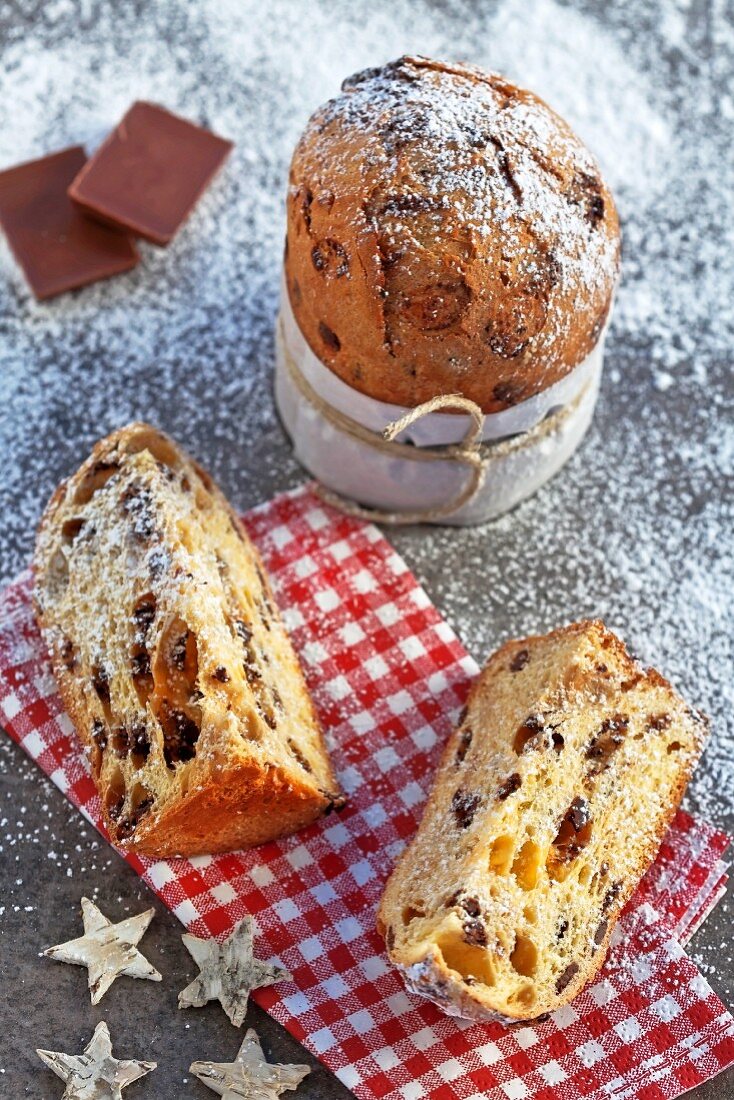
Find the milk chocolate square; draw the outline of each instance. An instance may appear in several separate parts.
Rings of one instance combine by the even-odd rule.
[[[151,103],[139,101],[133,104],[120,123],[80,172],[69,189],[69,195],[87,214],[160,245],[169,243],[231,150],[233,144]]]
[[[83,147],[74,146],[42,158],[21,164],[0,172],[0,222],[12,251],[36,297],[41,300],[131,269],[139,262],[139,256],[134,244],[126,234],[87,219],[66,195],[69,185],[87,160]]]

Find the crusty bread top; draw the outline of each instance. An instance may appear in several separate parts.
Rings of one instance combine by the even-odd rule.
[[[450,1011],[472,1017],[534,1018],[572,999],[603,963],[614,923],[655,854],[704,744],[706,724],[656,671],[638,666],[615,635],[597,621],[574,624],[545,636],[508,642],[491,657],[472,688],[464,714],[450,740],[418,832],[390,878],[380,908],[380,924],[392,959],[403,969],[411,985]]]
[[[598,339],[608,313],[619,266],[619,227],[614,203],[593,158],[564,121],[536,96],[501,77],[469,66],[404,56],[396,62],[357,74],[344,82],[342,94],[315,112],[295,150],[290,173],[285,270],[290,301],[301,330],[317,356],[347,384],[375,398],[410,407],[442,393],[463,393],[489,413],[519,403],[558,380],[584,359]]]
[[[196,792],[220,790],[222,798],[236,796],[244,808],[253,791],[265,798],[282,791],[284,812],[291,793],[304,804],[303,817],[312,819],[338,799],[337,787],[299,664],[280,617],[259,555],[223,495],[205,472],[166,436],[145,424],[131,424],[101,441],[81,468],[57,490],[44,515],[37,540],[35,596],[37,611],[65,704],[89,750],[109,830],[116,841],[153,851],[162,817],[187,807]],[[222,838],[207,832],[207,823],[188,821],[178,830],[191,850],[216,850]],[[269,806],[271,836],[278,835],[279,806]],[[269,828],[247,829],[245,822],[235,836],[267,835]],[[231,778],[237,768],[239,776],[249,775],[249,791]]]

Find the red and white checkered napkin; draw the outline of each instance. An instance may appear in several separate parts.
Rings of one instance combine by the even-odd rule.
[[[226,934],[246,912],[258,916],[260,957],[274,957],[292,971],[295,982],[258,991],[254,997],[362,1098],[477,1098],[555,1100],[675,1097],[734,1063],[734,1021],[680,946],[711,905],[725,878],[721,858],[728,838],[680,813],[657,860],[623,918],[621,935],[600,980],[543,1024],[514,1028],[457,1021],[405,991],[398,973],[389,966],[374,927],[375,909],[387,871],[414,829],[442,746],[476,667],[404,564],[378,531],[327,509],[307,488],[282,496],[246,516],[247,527],[263,552],[314,695],[349,802],[348,808],[293,837],[249,852],[215,857],[160,861],[127,858],[185,925],[199,936]],[[0,596],[0,714],[11,734],[94,824],[99,825],[99,800],[67,715],[63,713],[33,619],[27,573]]]

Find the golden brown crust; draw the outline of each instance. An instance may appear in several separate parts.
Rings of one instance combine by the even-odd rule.
[[[394,868],[381,902],[377,925],[410,987],[436,1001],[448,1012],[474,1018],[530,1019],[570,1001],[593,977],[603,963],[617,919],[657,851],[702,750],[707,731],[705,718],[689,708],[661,674],[636,664],[617,637],[598,620],[581,622],[541,636],[506,642],[490,658],[469,693],[466,709],[447,745],[419,831]]]
[[[262,561],[240,522],[209,476],[168,438],[147,425],[132,424],[98,443],[78,472],[55,491],[38,530],[34,595],[36,616],[47,643],[61,698],[86,748],[101,797],[103,815],[112,839],[122,846],[151,855],[198,854],[252,846],[300,828],[342,802],[323,743],[322,733],[294,651],[283,627]]]
[[[588,355],[599,337],[609,311],[619,266],[619,226],[614,202],[592,157],[563,120],[533,94],[494,74],[468,66],[405,57],[382,68],[361,73],[344,82],[342,95],[323,106],[311,119],[294,153],[290,175],[285,271],[290,302],[300,328],[317,357],[349,385],[371,397],[412,407],[441,393],[462,393],[491,413],[519,403],[563,377]]]
[[[250,848],[299,831],[331,808],[332,799],[322,796],[315,805],[313,788],[286,778],[277,772],[264,773],[260,768],[239,765],[224,772],[161,814],[160,819],[150,823],[136,835],[134,851],[158,857],[176,856],[184,852],[188,855],[212,854]]]

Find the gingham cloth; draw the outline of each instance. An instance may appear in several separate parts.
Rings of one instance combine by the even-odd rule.
[[[613,950],[599,980],[543,1024],[511,1028],[457,1021],[405,991],[398,973],[388,964],[373,921],[386,873],[416,826],[441,748],[477,668],[398,555],[376,529],[329,510],[306,488],[282,496],[247,515],[246,525],[262,552],[311,687],[349,803],[347,808],[293,837],[245,853],[164,861],[126,857],[187,928],[199,936],[224,936],[245,913],[255,914],[259,928],[258,953],[289,968],[295,980],[258,991],[254,998],[311,1050],[360,1098],[538,1100],[672,1098],[734,1063],[734,1021],[680,946],[724,886],[724,834],[679,813],[657,860],[622,919]],[[0,714],[8,731],[90,821],[100,828],[100,803],[70,721],[62,709],[31,610],[28,572],[0,596]]]

